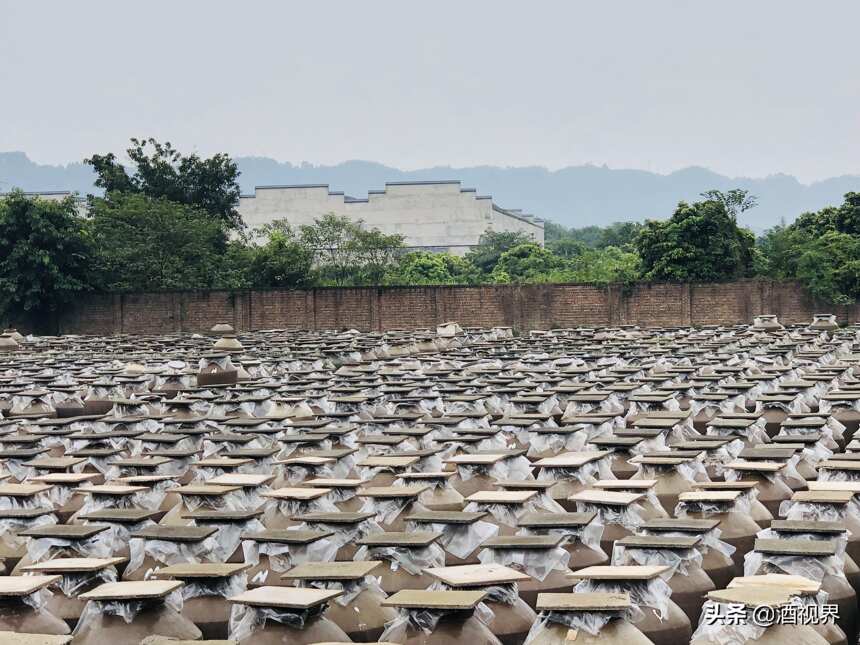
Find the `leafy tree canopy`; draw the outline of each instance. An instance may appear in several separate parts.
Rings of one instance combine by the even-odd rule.
[[[239,230],[244,225],[236,208],[240,194],[238,182],[239,169],[227,154],[220,153],[208,158],[202,158],[195,154],[183,156],[169,142],[161,143],[152,138],[143,140],[132,138],[127,153],[133,165],[132,173],[111,153],[93,156],[85,160],[96,172],[96,185],[105,190],[105,196],[109,199],[124,193],[141,194],[151,198],[167,200],[199,209],[221,222],[225,230]]]

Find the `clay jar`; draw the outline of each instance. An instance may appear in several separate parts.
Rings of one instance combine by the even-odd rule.
[[[355,556],[356,560],[381,560],[385,563],[375,571],[381,580],[380,585],[387,595],[402,589],[424,589],[432,583],[432,579],[422,572],[426,568],[443,566],[445,561],[445,552],[436,542],[441,534],[426,532],[386,532],[366,536],[356,541],[360,547]]]
[[[758,500],[758,483],[754,481],[728,481],[724,482],[713,482],[698,484],[694,487],[696,491],[737,491],[741,494],[739,503],[748,507],[748,514],[761,528],[765,528],[769,527],[775,516]]]
[[[518,526],[522,529],[520,533],[526,535],[562,535],[564,539],[560,546],[570,554],[569,567],[574,568],[581,568],[596,565],[607,564],[609,560],[609,555],[588,546],[582,542],[581,536],[587,528],[597,517],[597,512],[581,513],[548,513],[534,512],[525,514],[519,518]]]
[[[325,616],[344,630],[353,642],[376,642],[384,630],[385,624],[398,616],[396,610],[381,605],[387,596],[376,584],[371,574],[385,563],[377,561],[341,562],[316,562],[299,565],[282,575],[282,581],[300,587],[344,591],[343,595],[330,601]]]
[[[349,642],[349,636],[331,620],[325,616],[326,603],[340,595],[340,591],[265,586],[257,588],[229,598],[230,602],[246,607],[241,611],[273,610],[287,615],[292,614],[299,619],[301,626],[293,620],[266,620],[265,624],[246,635],[231,631],[230,638],[238,641],[238,645],[310,645],[314,643],[333,642]]]
[[[20,576],[0,578],[0,631],[23,633],[29,633],[59,635],[69,634],[70,630],[68,625],[58,617],[54,615],[45,607],[37,609],[32,605],[34,598],[29,597],[42,593],[41,590],[58,581],[60,576]]]

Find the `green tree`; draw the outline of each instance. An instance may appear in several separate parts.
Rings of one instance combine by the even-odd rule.
[[[757,197],[750,194],[746,189],[733,189],[726,192],[715,190],[709,190],[699,194],[707,201],[715,201],[722,204],[729,215],[735,220],[742,213],[756,206],[758,202]]]
[[[449,253],[437,253],[417,251],[401,255],[396,265],[390,269],[385,280],[387,284],[408,285],[451,284],[474,284],[478,282],[480,277],[479,271],[464,258],[455,256]]]
[[[508,231],[496,232],[488,229],[480,236],[478,245],[469,251],[465,256],[469,262],[484,274],[490,274],[493,270],[503,253],[519,245],[533,243],[533,238],[525,233]]]
[[[688,282],[714,282],[734,279],[751,275],[754,266],[755,238],[751,231],[739,227],[722,202],[713,200],[688,204],[682,201],[668,221],[648,221],[636,239],[636,247],[642,262],[644,279]]]
[[[254,250],[251,264],[254,286],[261,287],[282,287],[297,288],[309,286],[313,283],[312,265],[313,261],[313,252],[294,235],[282,230],[273,230],[265,244]]]
[[[608,246],[600,249],[590,249],[578,257],[569,262],[565,281],[601,283],[629,283],[638,279],[641,271],[640,257],[634,252],[629,252],[613,246]]]
[[[0,316],[8,322],[13,319],[27,322],[39,329],[48,329],[48,316],[59,307],[73,299],[77,293],[88,288],[90,252],[82,233],[82,222],[78,215],[75,200],[70,197],[60,202],[28,197],[18,189],[0,199]]]
[[[103,290],[135,291],[210,288],[218,286],[219,272],[223,265],[225,251],[221,224],[207,213],[194,207],[176,203],[166,199],[126,193],[113,195],[111,199],[95,198],[90,199],[90,215],[86,228],[87,237],[95,251],[94,268],[97,278],[97,285]]]
[[[565,265],[563,260],[551,252],[535,243],[531,242],[518,245],[502,253],[493,270],[492,276],[496,282],[525,282],[546,281],[547,277],[554,272],[562,270]]]
[[[239,230],[244,225],[236,208],[241,191],[238,184],[239,169],[227,154],[220,153],[208,158],[202,158],[195,154],[183,156],[168,142],[162,144],[154,139],[132,139],[127,154],[134,166],[132,174],[121,164],[113,153],[92,156],[84,161],[96,171],[96,186],[104,189],[106,198],[113,199],[115,195],[128,193],[141,194],[151,198],[167,200],[202,210],[220,222],[225,230]]]

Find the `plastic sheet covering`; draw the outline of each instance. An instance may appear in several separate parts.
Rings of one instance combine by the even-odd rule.
[[[440,545],[433,543],[426,547],[420,548],[409,548],[390,546],[362,546],[357,549],[353,561],[384,560],[389,562],[392,571],[396,571],[401,568],[413,575],[421,575],[422,571],[427,568],[443,567],[445,560],[445,552]]]
[[[414,512],[418,512],[427,511],[423,507],[412,498],[406,497],[404,498],[392,498],[388,499],[374,498],[366,498],[360,510],[363,513],[375,513],[377,522],[381,524],[390,524],[408,507]],[[331,512],[337,512],[339,509],[332,504],[334,508]]]
[[[848,512],[849,505],[843,505],[801,502],[789,500],[785,500],[780,503],[779,511],[779,515],[789,520],[798,520],[844,522]]]
[[[250,533],[261,532],[265,530],[265,526],[256,517],[242,522],[203,523],[202,526],[217,527],[217,532],[213,536],[217,543],[217,547],[213,550],[212,557],[213,561],[227,562],[240,545],[241,541],[241,535],[245,533]],[[196,521],[192,525],[199,525]]]
[[[459,476],[462,481],[467,481],[476,476],[485,475],[497,480],[522,480],[533,479],[531,472],[532,468],[531,464],[525,456],[520,455],[516,457],[504,459],[496,463],[489,467],[478,465],[457,465],[457,471]]]
[[[827,541],[835,544],[836,556],[840,558],[844,558],[845,553],[848,541],[848,531],[841,533],[836,536],[829,533],[819,533],[811,532],[807,533],[789,532],[781,532],[772,528],[769,528],[760,530],[756,535],[757,538],[768,539],[799,539],[819,541]]]
[[[743,513],[749,515],[750,511],[750,497],[743,496],[738,498],[732,502],[705,502],[679,501],[675,508],[674,515],[679,518],[688,516],[688,513],[699,513],[707,517],[711,515],[733,512]]]
[[[75,598],[81,593],[104,583],[116,582],[118,575],[115,567],[111,566],[95,571],[76,573],[63,573],[59,582],[55,585],[66,598]]]
[[[752,610],[748,608],[746,619],[742,621],[728,620],[710,622],[704,617],[714,615],[726,615],[728,609],[721,607],[723,603],[707,600],[703,606],[699,624],[692,636],[693,641],[703,641],[717,645],[745,645],[759,639],[765,632],[767,627],[756,625],[753,619]],[[736,614],[733,607],[732,616]],[[711,607],[718,607],[712,610]]]
[[[6,510],[11,509],[52,507],[48,496],[43,492],[25,497],[9,496],[0,496],[0,509]]]
[[[441,534],[436,543],[440,545],[449,553],[461,559],[465,559],[471,554],[485,541],[499,534],[499,527],[492,523],[480,520],[469,524],[456,524],[422,523],[408,522],[406,526],[406,532],[419,531],[430,531]]]
[[[108,558],[112,556],[112,541],[105,537],[105,531],[85,540],[75,540],[56,538],[31,538],[27,543],[27,556],[34,563],[40,563],[57,557],[61,553],[76,553],[80,557]]]
[[[763,553],[751,550],[744,558],[744,576],[773,573],[796,575],[820,582],[828,575],[844,578],[844,559],[835,555],[824,557],[798,556],[794,555]]]
[[[132,599],[117,601],[100,601],[92,600],[88,601],[72,634],[77,635],[85,630],[90,623],[101,615],[112,615],[121,617],[129,625],[144,607],[162,603],[177,612],[181,612],[183,602],[181,590],[176,590],[163,599]]]
[[[583,526],[571,527],[533,528],[526,527],[519,531],[517,535],[560,535],[565,538],[561,545],[562,546],[578,542],[592,550],[602,555],[607,555],[603,550],[601,546],[601,541],[605,526],[596,519]]]
[[[629,593],[632,607],[631,618],[634,623],[639,621],[645,617],[643,607],[650,608],[661,621],[668,617],[671,589],[665,580],[661,577],[656,577],[648,580],[620,580],[582,580],[573,587],[573,593],[607,592],[612,593]]]
[[[735,553],[736,547],[720,539],[721,535],[721,530],[717,527],[701,534],[701,540],[697,546],[698,549],[702,550],[703,554],[707,554],[707,549],[714,549],[729,558]],[[643,535],[651,535],[671,537],[690,537],[691,534],[683,531],[650,531],[647,529],[643,529]]]
[[[111,555],[117,553],[126,548],[131,538],[131,534],[150,526],[155,526],[157,523],[150,519],[134,524],[128,524],[117,522],[95,522],[92,524],[105,525],[110,528],[99,534],[109,545]],[[85,523],[90,524],[90,522]]]
[[[697,548],[677,549],[652,549],[637,547],[629,547],[615,543],[612,558],[612,565],[662,565],[671,567],[671,575],[679,574],[686,576],[696,569],[701,568],[703,557],[701,552]]]
[[[270,569],[278,573],[283,573],[295,566],[309,562],[324,562],[333,561],[339,548],[338,544],[329,539],[321,539],[305,544],[283,544],[250,540],[243,540],[242,545],[244,561],[255,566],[259,564],[261,554],[267,556]]]
[[[42,610],[53,595],[53,593],[47,588],[42,588],[30,594],[21,597],[21,601],[36,611]]]
[[[556,454],[564,452],[576,452],[583,451],[589,438],[588,432],[584,429],[571,433],[567,433],[563,434],[527,432],[525,443],[529,446],[527,455],[530,457],[534,457],[538,455],[547,453]]]
[[[295,527],[296,529],[317,530],[331,531],[334,534],[327,539],[335,544],[338,549],[348,544],[354,543],[358,540],[370,534],[384,532],[382,527],[376,522],[374,518],[369,518],[358,523],[344,524],[330,524],[321,522],[303,523]]]
[[[645,520],[642,515],[643,510],[640,505],[635,503],[625,506],[599,505],[580,501],[576,501],[576,506],[577,512],[596,512],[601,524],[605,525],[610,524],[615,524],[620,525],[634,533]]]
[[[296,586],[302,588],[311,588],[329,590],[341,590],[343,593],[331,601],[343,607],[350,605],[361,592],[369,590],[375,592],[382,597],[387,596],[381,586],[381,578],[374,576],[368,575],[355,580],[343,580],[339,581],[329,580],[325,581],[321,580],[312,580],[304,579],[298,580]]]
[[[77,513],[77,517],[106,509],[142,508],[147,509],[159,509],[166,495],[167,488],[175,487],[175,482],[167,481],[157,483],[147,490],[126,495],[112,495],[88,494],[86,500]]]
[[[508,549],[486,548],[481,551],[478,556],[479,561],[484,564],[496,564],[513,567],[526,573],[539,581],[543,582],[553,570],[563,571],[567,569],[571,556],[569,552],[560,547],[555,547],[551,549]]]
[[[236,491],[231,491],[221,495],[182,495],[182,504],[185,510],[191,512],[201,509],[239,511],[244,510],[240,504],[240,498],[234,494]]]
[[[601,479],[617,479],[611,470],[611,461],[608,454],[606,457],[586,463],[578,467],[541,467],[536,478],[539,481],[575,481],[587,486]]]
[[[130,555],[126,573],[137,571],[143,564],[145,556],[150,556],[157,564],[172,565],[191,562],[211,562],[216,561],[219,548],[217,537],[217,532],[210,536],[197,542],[175,542],[171,541],[137,538],[132,537],[129,542]]]
[[[226,598],[243,593],[247,588],[247,577],[244,571],[236,574],[224,577],[214,578],[199,578],[187,580],[185,585],[179,590],[184,601],[198,597],[206,597],[217,596]]]
[[[409,627],[416,631],[420,631],[429,636],[436,628],[440,619],[447,614],[462,610],[411,609],[399,608],[397,617],[385,624],[385,629],[380,637],[380,642],[387,642],[406,643],[408,635]],[[481,602],[475,607],[473,615],[486,625],[492,621],[494,614],[485,603]]]
[[[20,531],[41,526],[57,524],[59,519],[52,513],[48,513],[34,518],[6,518],[0,519],[0,541],[9,547],[14,549],[25,545],[29,539],[25,537],[20,537],[16,534]]]
[[[533,624],[524,641],[524,645],[529,645],[551,624],[559,624],[571,629],[584,632],[596,637],[602,629],[612,620],[628,618],[630,612],[626,610],[619,611],[577,611],[565,612],[557,611],[539,612],[537,621]],[[570,641],[566,637],[567,631],[557,639],[559,640],[546,645],[570,645]]]
[[[284,466],[284,479],[286,485],[293,486],[312,478],[334,478],[334,474],[331,468],[327,466],[315,467],[305,466],[298,464]]]

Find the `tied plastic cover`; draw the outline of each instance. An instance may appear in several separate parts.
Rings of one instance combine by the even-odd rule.
[[[412,575],[422,575],[423,569],[443,567],[445,560],[445,552],[440,545],[433,543],[425,547],[417,548],[410,548],[394,546],[368,546],[364,545],[358,548],[353,559],[355,561],[364,561],[378,559],[388,561],[391,571],[396,571],[401,568]]]
[[[412,512],[426,512],[426,509],[412,497],[403,497],[399,498],[366,498],[359,512],[366,513],[374,513],[379,524],[388,525],[392,524],[402,512],[408,508]],[[332,503],[335,512],[338,510]]]
[[[268,559],[269,569],[278,573],[283,573],[295,566],[309,562],[324,562],[333,561],[340,545],[332,540],[323,538],[306,544],[286,544],[270,542],[260,542],[248,539],[242,540],[242,547],[245,562],[256,566],[260,564],[260,555],[265,555]]]
[[[751,550],[744,558],[744,575],[749,576],[772,573],[796,575],[821,583],[826,576],[845,577],[843,568],[844,558],[836,555],[821,557],[802,556],[782,554],[763,553]]]
[[[553,571],[566,571],[572,554],[559,546],[547,549],[486,548],[479,553],[478,558],[482,564],[495,564],[511,567],[524,572],[542,583]]]
[[[59,557],[84,557],[107,558],[112,557],[113,540],[108,531],[103,531],[88,539],[82,540],[75,540],[49,537],[37,538],[31,538],[27,543],[27,555],[31,562],[38,563]],[[77,556],[65,556],[69,553],[73,553]]]
[[[697,548],[701,550],[703,554],[707,554],[708,549],[714,549],[729,558],[735,553],[736,547],[720,539],[722,531],[718,528],[714,528],[700,534],[701,538],[700,542],[697,544]],[[688,537],[692,534],[681,531],[660,531],[644,529],[642,534],[669,537]]]
[[[752,609],[747,609],[747,615],[743,621],[727,620],[719,620],[713,621],[705,618],[712,615],[725,616],[729,613],[727,607],[723,607],[724,603],[708,600],[703,605],[699,624],[692,636],[693,641],[703,641],[717,645],[744,645],[758,640],[765,632],[767,627],[757,625],[753,618]],[[735,607],[731,614],[734,616]]]
[[[629,565],[658,565],[669,566],[671,575],[679,574],[685,576],[702,567],[703,557],[701,552],[695,548],[662,549],[625,546],[616,543],[614,547],[611,564],[616,566]]]
[[[599,520],[602,525],[614,524],[619,525],[634,533],[645,520],[642,514],[644,509],[637,503],[633,503],[626,506],[620,506],[596,504],[580,501],[576,501],[576,508],[577,512],[591,513],[596,513]]]
[[[300,588],[310,588],[328,590],[335,590],[342,591],[341,595],[331,600],[340,606],[346,607],[356,599],[358,595],[365,591],[370,591],[376,593],[380,598],[384,598],[386,595],[381,586],[381,578],[368,575],[361,578],[353,580],[342,580],[334,581],[312,580],[306,579],[298,580],[296,586]]]
[[[137,571],[143,564],[146,555],[157,563],[167,565],[173,565],[191,562],[212,562],[218,560],[217,555],[220,550],[216,533],[204,539],[196,542],[177,542],[165,540],[136,538],[132,537],[129,542],[130,555],[126,573]]]
[[[585,579],[576,584],[573,588],[573,593],[628,593],[632,605],[630,614],[632,622],[636,623],[645,618],[644,608],[649,609],[663,622],[668,616],[670,601],[672,590],[664,579],[672,576],[670,570],[657,577],[646,580],[601,580]]]
[[[601,541],[604,530],[604,525],[596,518],[583,526],[541,528],[529,527],[524,528],[519,531],[518,535],[532,536],[545,535],[561,535],[564,539],[561,544],[562,547],[567,545],[574,544],[578,542],[590,549],[601,555],[606,556],[601,546]]]
[[[734,512],[749,515],[751,507],[751,496],[740,496],[734,500],[725,502],[713,501],[679,501],[675,508],[674,516],[678,518],[688,517],[690,513],[700,514],[708,518],[708,516]]]
[[[441,534],[436,543],[443,547],[445,551],[461,559],[465,559],[475,551],[484,542],[499,534],[499,527],[492,523],[481,520],[472,523],[462,524],[422,523],[408,522],[405,528],[406,532],[419,531],[428,531]]]
[[[415,609],[399,608],[398,617],[385,624],[385,629],[380,637],[380,642],[392,642],[405,643],[409,637],[408,633],[410,629],[417,632],[422,632],[428,636],[433,633],[441,619],[446,615],[454,613],[460,613],[465,615],[467,611],[461,610]],[[489,624],[494,619],[494,613],[482,602],[475,607],[474,612],[468,611],[469,616],[473,615],[485,625]]]
[[[180,588],[169,594],[163,599],[129,599],[105,601],[93,600],[88,601],[73,632],[75,636],[84,632],[92,622],[102,615],[111,615],[121,617],[126,624],[131,624],[137,615],[146,607],[156,605],[163,605],[178,613],[182,611],[183,599]]]
[[[57,524],[59,519],[52,513],[48,513],[32,518],[4,518],[0,519],[0,541],[11,549],[18,549],[25,546],[29,540],[25,537],[18,537],[18,532],[28,529],[43,526]]]
[[[576,467],[542,467],[538,473],[537,481],[552,481],[571,480],[576,481],[583,485],[588,486],[601,479],[615,480],[616,476],[611,472],[611,454]]]
[[[596,637],[604,627],[612,620],[622,620],[629,619],[630,610],[614,610],[612,611],[543,611],[538,614],[538,620],[533,624],[524,641],[524,645],[535,642],[540,634],[542,644],[551,645],[570,645],[567,635],[569,629],[585,632]],[[561,625],[564,629],[558,632],[555,639],[547,640],[547,630],[551,629],[553,625]]]
[[[193,527],[198,525],[215,527],[219,530],[213,536],[217,543],[217,547],[212,554],[213,561],[227,562],[240,545],[242,534],[261,532],[265,530],[265,526],[256,517],[241,521],[201,522],[196,521],[192,522]]]
[[[210,597],[215,596],[227,598],[241,594],[247,589],[247,577],[244,571],[233,575],[215,578],[207,578],[188,580],[184,586],[180,589],[183,601],[199,597]]]

